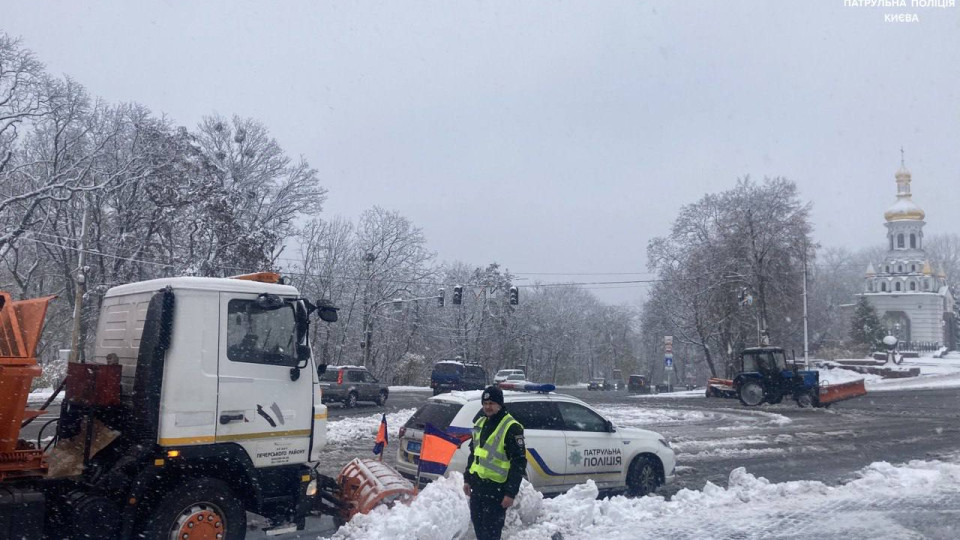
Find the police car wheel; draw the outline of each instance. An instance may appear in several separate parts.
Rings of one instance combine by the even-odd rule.
[[[633,461],[628,472],[627,479],[627,490],[629,495],[637,497],[641,497],[654,492],[659,485],[659,477],[656,465],[651,458],[640,456]]]

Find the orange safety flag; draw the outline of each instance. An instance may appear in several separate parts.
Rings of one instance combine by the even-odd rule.
[[[425,426],[419,462],[419,468],[420,472],[443,475],[454,454],[463,440],[438,429],[428,422]]]
[[[385,414],[383,414],[377,435],[373,452],[376,455],[381,454],[388,443],[387,424]]]

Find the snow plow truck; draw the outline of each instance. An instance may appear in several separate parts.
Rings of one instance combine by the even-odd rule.
[[[318,377],[325,367],[315,365],[307,337],[312,314],[328,322],[336,321],[336,308],[327,302],[312,303],[271,272],[228,278],[175,277],[122,285],[108,290],[102,302],[93,355],[88,363],[70,363],[62,388],[65,392],[52,441],[20,439],[21,429],[43,412],[26,410],[32,380],[42,373],[35,355],[50,297],[18,301],[0,291],[0,538],[165,539],[240,539],[246,536],[248,511],[266,518],[268,536],[303,529],[308,514],[329,513],[341,521],[356,512],[358,502],[342,495],[344,481],[357,485],[357,478],[333,479],[315,471],[326,441],[327,408],[322,403]]]

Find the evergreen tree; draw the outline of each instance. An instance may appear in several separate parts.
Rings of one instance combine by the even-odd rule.
[[[857,302],[854,313],[852,317],[851,330],[851,338],[857,344],[866,346],[870,348],[877,348],[886,333],[874,308],[867,300],[865,296],[860,296]]]

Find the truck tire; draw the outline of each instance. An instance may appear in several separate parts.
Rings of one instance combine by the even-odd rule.
[[[377,406],[382,407],[384,406],[387,400],[388,396],[388,390],[380,390],[376,402]]]
[[[636,497],[641,497],[654,492],[660,486],[660,476],[657,464],[653,458],[646,456],[638,456],[633,460],[628,471],[626,480],[627,488],[627,494]]]
[[[737,394],[738,398],[743,405],[750,406],[757,406],[763,403],[765,399],[765,393],[762,385],[759,381],[751,380],[747,380],[740,385]]]
[[[223,540],[243,539],[246,533],[246,512],[241,502],[225,482],[212,478],[189,479],[174,487],[164,496],[146,519],[140,538],[147,540],[167,540],[197,538],[217,538],[218,533]]]

